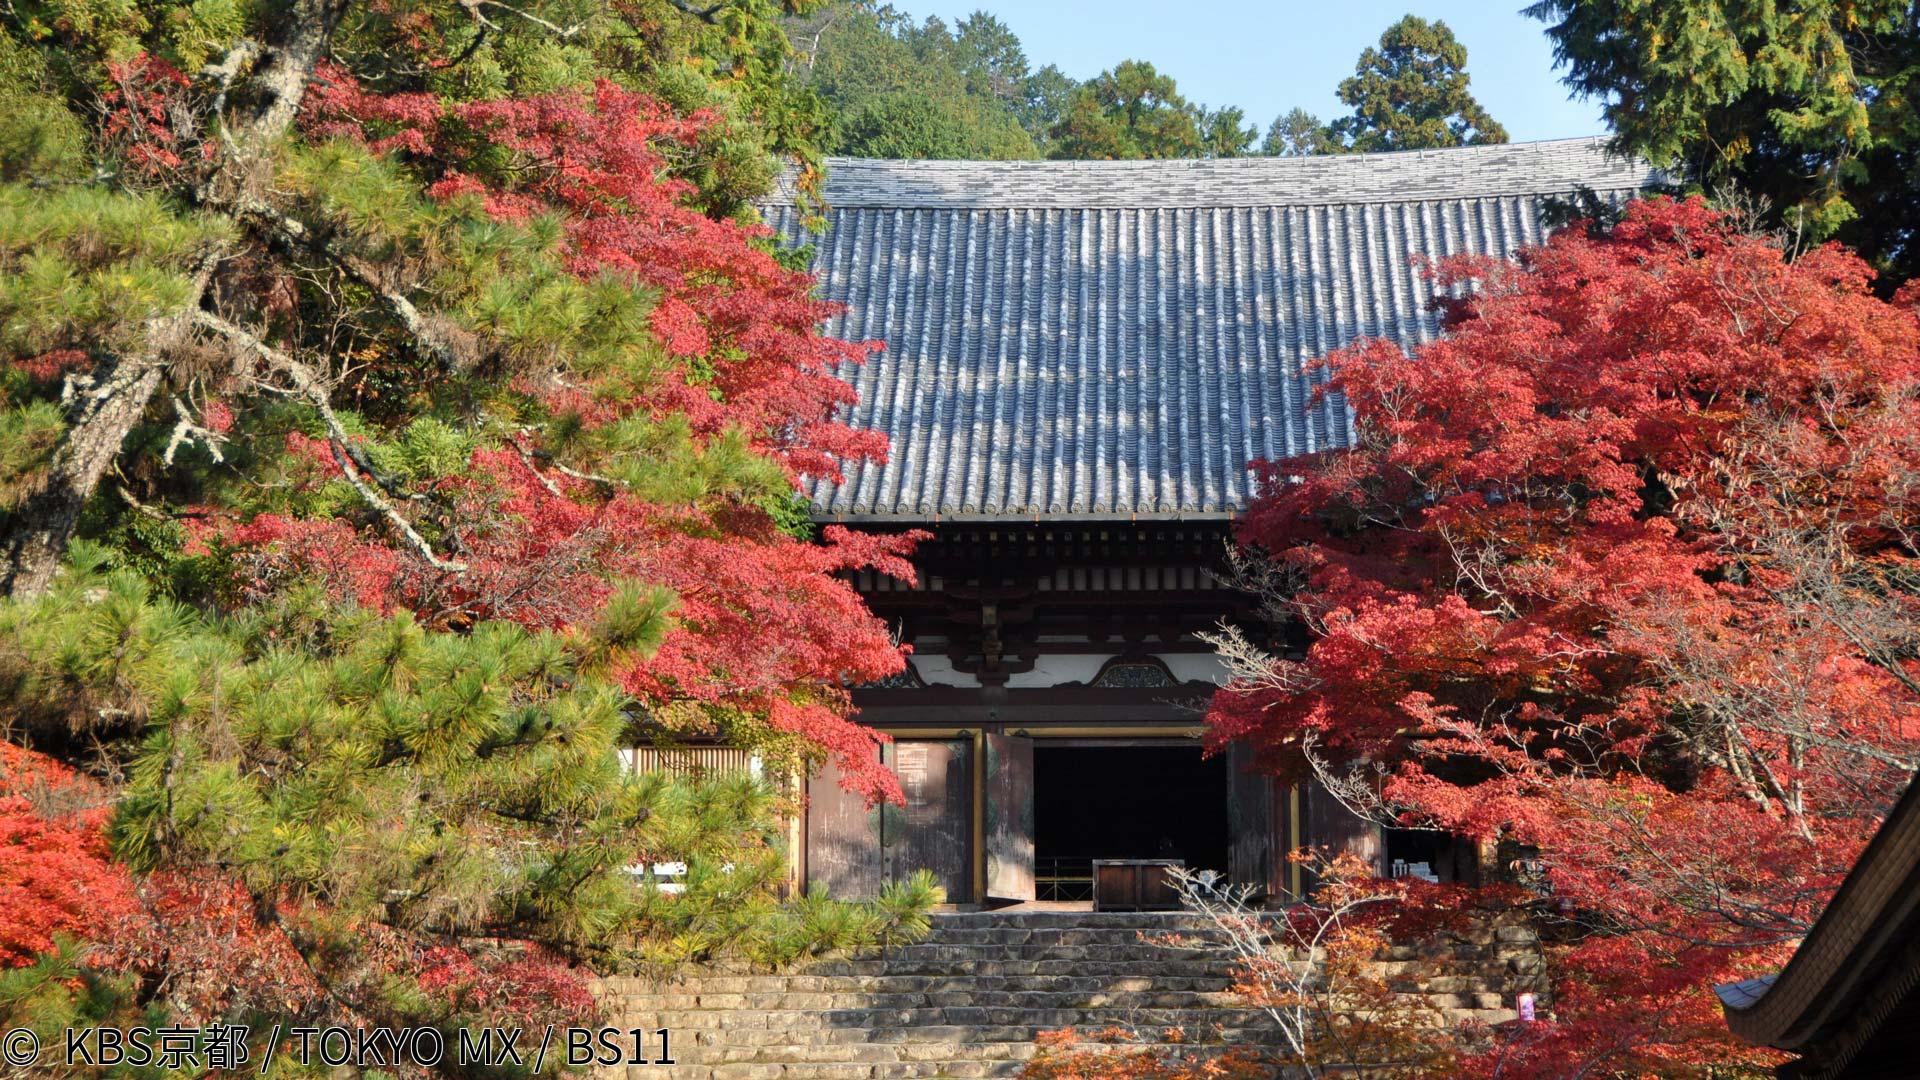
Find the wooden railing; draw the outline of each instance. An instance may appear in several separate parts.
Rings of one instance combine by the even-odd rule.
[[[1036,857],[1035,886],[1036,900],[1046,902],[1091,902],[1094,897],[1094,880],[1091,856],[1065,856],[1061,857]]]

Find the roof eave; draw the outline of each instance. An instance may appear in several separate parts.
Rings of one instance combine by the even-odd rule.
[[[1154,522],[1228,522],[1244,515],[1234,510],[1158,512],[1076,512],[1000,513],[961,512],[951,513],[837,513],[816,511],[811,518],[817,524],[888,525],[920,526],[946,524],[1060,524]]]
[[[1827,907],[1778,976],[1716,986],[1730,1030],[1747,1042],[1795,1051],[1829,1038],[1844,1026],[1858,1033],[1857,1013],[1866,994],[1887,989],[1873,975],[1907,945],[1920,923],[1920,783],[1911,783]]]

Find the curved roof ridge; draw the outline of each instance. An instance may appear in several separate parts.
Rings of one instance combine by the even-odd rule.
[[[1114,208],[1156,209],[1342,205],[1568,193],[1583,186],[1599,191],[1638,190],[1661,180],[1658,172],[1639,160],[1613,153],[1602,136],[1559,140],[1361,154],[1112,161],[958,161],[828,158],[823,196],[832,208],[1075,209]],[[799,200],[791,170],[765,202],[769,205],[793,205]]]

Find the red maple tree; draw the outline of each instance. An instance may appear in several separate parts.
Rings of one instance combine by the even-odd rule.
[[[48,757],[9,743],[0,742],[0,967],[24,966],[55,947],[57,935],[83,941],[99,940],[118,919],[133,913],[134,905],[132,878],[123,868],[108,861],[105,829],[112,805],[104,789]]]
[[[1556,1017],[1482,1063],[1504,1075],[1566,1076],[1581,1066],[1678,1076],[1701,1064],[1761,1060],[1725,1035],[1709,984],[1777,965],[1820,910],[1920,758],[1920,592],[1914,586],[1920,467],[1920,330],[1912,291],[1890,303],[1873,297],[1865,263],[1832,245],[1798,255],[1698,201],[1637,201],[1611,230],[1568,227],[1515,263],[1454,259],[1436,270],[1456,297],[1449,335],[1410,354],[1371,340],[1329,357],[1331,386],[1353,409],[1359,435],[1354,451],[1258,465],[1261,494],[1238,531],[1268,589],[1311,630],[1297,659],[1235,648],[1238,681],[1212,703],[1213,740],[1250,739],[1276,771],[1366,789],[1355,765],[1388,766],[1376,807],[1384,818],[1532,848],[1562,927]]]

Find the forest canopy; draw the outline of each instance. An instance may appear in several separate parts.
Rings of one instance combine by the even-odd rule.
[[[995,15],[979,10],[951,25],[934,15],[919,21],[889,5],[837,0],[790,22],[802,80],[830,113],[822,145],[827,153],[852,156],[946,159],[1099,159],[1271,156],[1435,147],[1505,141],[1505,132],[1472,97],[1465,67],[1468,54],[1445,23],[1406,16],[1359,56],[1354,76],[1340,83],[1338,97],[1355,111],[1328,124],[1297,107],[1261,127],[1238,106],[1195,103],[1147,59],[1128,58],[1081,82],[1051,64],[1034,65],[1015,33]]]

